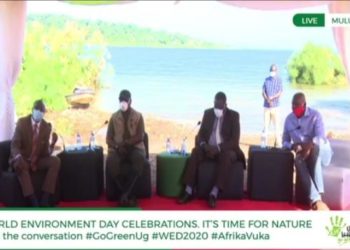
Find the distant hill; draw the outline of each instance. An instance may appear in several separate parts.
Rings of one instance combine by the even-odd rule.
[[[75,22],[82,26],[86,27],[92,32],[99,30],[102,34],[107,42],[107,45],[112,46],[140,47],[189,48],[224,48],[220,45],[195,39],[185,35],[154,30],[131,24],[117,24],[99,20],[91,20],[77,19],[62,15],[28,15],[28,21],[29,25],[32,21],[37,21],[45,25],[51,26],[62,27],[68,22]]]

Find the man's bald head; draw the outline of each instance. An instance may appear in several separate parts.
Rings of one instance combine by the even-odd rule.
[[[298,93],[296,93],[293,97],[292,103],[293,107],[298,107],[305,106],[306,102],[306,99],[304,94],[300,92]]]
[[[218,92],[215,96],[214,103],[214,107],[218,109],[224,109],[226,106],[226,97],[225,93],[221,92]]]

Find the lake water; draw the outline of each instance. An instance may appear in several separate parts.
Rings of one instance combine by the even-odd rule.
[[[109,87],[101,92],[102,96],[101,105],[107,111],[114,112],[118,107],[118,94],[121,89],[128,89],[132,92],[133,106],[144,114],[148,114],[167,119],[196,122],[202,118],[204,109],[212,106],[215,93],[219,91],[224,91],[228,99],[228,106],[240,113],[242,132],[260,132],[262,128],[263,106],[261,90],[264,79],[268,76],[270,64],[275,63],[279,66],[280,72],[284,85],[284,92],[281,99],[282,119],[291,111],[291,97],[299,90],[290,86],[287,75],[286,66],[293,52],[289,51],[217,50],[193,49],[126,48],[117,48],[113,47],[109,49],[111,55],[110,62],[115,72],[114,77],[105,73],[103,80]],[[309,105],[320,110],[324,117],[327,129],[338,130],[349,130],[350,118],[350,88],[345,89],[334,89],[322,92],[311,90],[304,91],[307,95],[307,100]]]

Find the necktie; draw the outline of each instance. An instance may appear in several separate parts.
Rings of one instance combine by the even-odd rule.
[[[221,144],[220,128],[220,120],[222,119],[218,118],[217,120],[216,133],[216,139],[217,145]]]
[[[38,151],[37,153],[38,147],[38,137],[39,133],[38,129],[38,125],[36,122],[33,127],[32,147],[32,150],[30,158],[31,163],[31,167],[32,171],[35,171],[37,167],[36,164],[37,164],[38,156]]]

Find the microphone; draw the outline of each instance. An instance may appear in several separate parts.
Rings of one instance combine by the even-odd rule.
[[[252,144],[244,142],[239,142],[240,145],[247,146],[254,146],[254,144]]]
[[[188,135],[192,133],[197,127],[201,125],[201,121],[198,121],[197,123],[190,131],[184,138],[183,141],[186,141],[188,137]]]
[[[96,130],[94,134],[96,134],[94,135],[98,134],[103,127],[108,124],[108,120],[105,120],[102,126]]]
[[[66,151],[64,138],[63,137],[61,134],[57,133],[58,132],[54,130],[53,132],[52,130],[52,132],[57,134],[60,138],[62,141],[63,147],[63,151]],[[52,129],[52,125],[49,121],[48,125],[50,126],[50,129]]]
[[[95,137],[96,136],[104,126],[108,124],[108,120],[105,120],[101,127],[100,127],[94,132],[93,130],[92,133]],[[89,147],[91,150],[91,140],[89,140]]]
[[[58,135],[62,141],[63,147],[63,151],[66,151],[65,143],[64,139],[62,135],[58,134]]]

